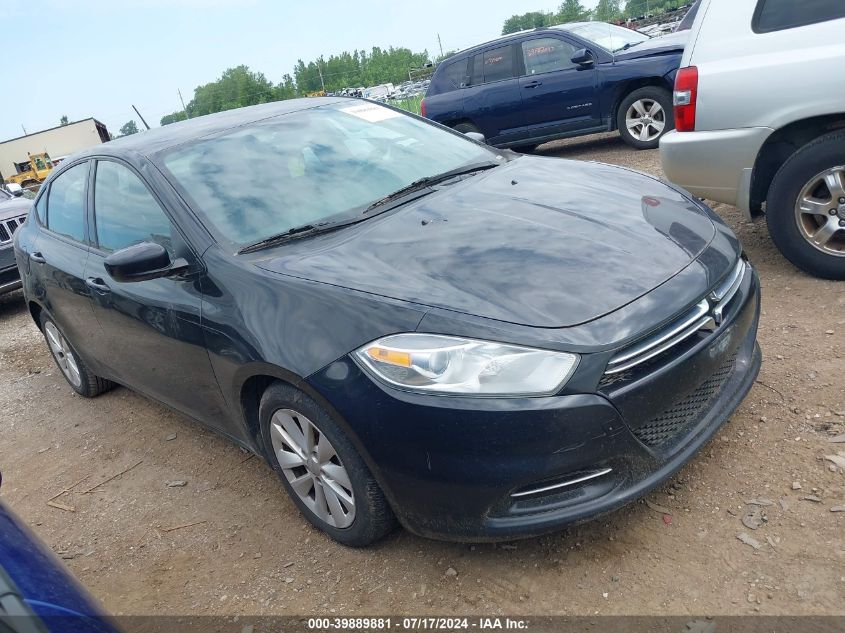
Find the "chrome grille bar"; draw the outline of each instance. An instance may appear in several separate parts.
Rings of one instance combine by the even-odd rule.
[[[651,359],[683,341],[703,329],[714,330],[722,321],[724,309],[728,306],[740,288],[747,266],[744,260],[740,259],[734,268],[724,280],[692,309],[674,322],[652,335],[613,356],[608,364],[605,375],[611,375],[622,372]]]

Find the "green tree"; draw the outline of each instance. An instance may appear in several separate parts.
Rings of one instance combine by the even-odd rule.
[[[136,122],[134,120],[130,120],[121,127],[119,131],[121,136],[125,136],[137,133],[138,129]]]
[[[187,117],[184,111],[180,110],[179,111],[163,116],[160,121],[160,125],[164,126],[175,122],[185,120]]]
[[[556,20],[555,14],[550,14],[538,11],[534,11],[519,15],[513,15],[505,21],[502,31],[502,36],[520,31],[552,25]]]
[[[60,125],[63,126],[68,125],[69,121],[67,115],[62,115],[62,116],[60,119]]]
[[[612,22],[622,17],[621,4],[621,0],[599,0],[598,4],[595,10],[594,16],[596,20],[604,22]]]
[[[583,21],[589,19],[591,12],[584,7],[579,0],[566,0],[560,5],[557,22],[560,24],[570,22]]]

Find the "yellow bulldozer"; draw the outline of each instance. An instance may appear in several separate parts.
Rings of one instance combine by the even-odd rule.
[[[46,152],[37,154],[28,154],[28,160],[20,163],[15,163],[18,173],[9,177],[6,182],[10,184],[15,183],[24,187],[28,187],[41,184],[47,177],[50,173],[53,167],[53,163],[48,154]]]

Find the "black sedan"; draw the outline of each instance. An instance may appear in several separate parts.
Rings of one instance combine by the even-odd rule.
[[[27,304],[64,376],[77,393],[91,397],[122,383],[201,422],[266,459],[307,519],[343,544],[366,545],[386,534],[397,521],[416,534],[454,540],[506,539],[541,534],[619,507],[641,496],[678,470],[724,423],[751,387],[761,362],[755,339],[759,312],[759,283],[731,230],[699,200],[649,177],[607,165],[528,156],[495,150],[436,124],[375,103],[331,98],[285,101],[198,118],[104,144],[63,162],[41,189],[29,219],[14,237]]]

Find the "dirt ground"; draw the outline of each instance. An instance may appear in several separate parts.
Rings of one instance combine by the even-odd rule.
[[[823,457],[845,449],[830,438],[845,433],[845,285],[810,278],[789,265],[771,245],[764,222],[746,223],[736,209],[720,205],[716,208],[740,236],[763,281],[763,312],[759,338],[765,356],[762,371],[748,398],[715,439],[674,479],[647,499],[671,511],[671,521],[642,501],[603,519],[542,538],[509,544],[469,546],[424,540],[399,530],[374,547],[359,551],[336,545],[302,519],[267,465],[203,428],[122,387],[93,401],[75,396],[60,375],[18,292],[0,298],[0,462],[3,498],[62,557],[76,576],[115,614],[677,614],[845,614],[845,513],[830,510],[845,505],[845,473]],[[614,134],[545,145],[537,154],[617,163],[659,175],[659,153],[630,151]],[[754,531],[741,523],[751,500],[773,501],[757,517],[766,520]],[[69,486],[74,488],[54,501],[75,511],[48,506],[49,499]],[[757,541],[759,550],[736,538],[743,531]],[[181,479],[183,487],[166,486]]]

